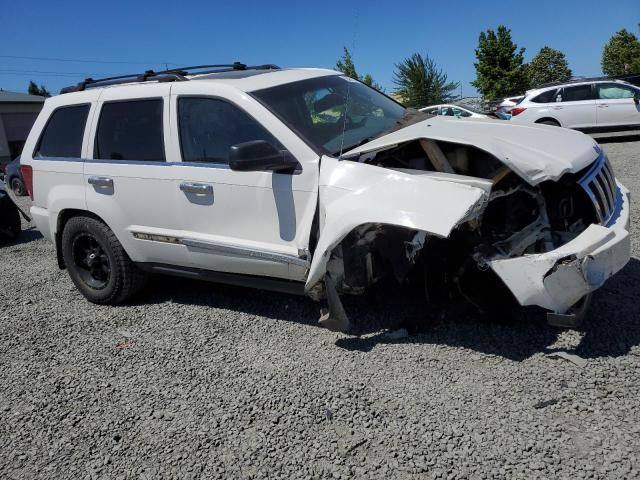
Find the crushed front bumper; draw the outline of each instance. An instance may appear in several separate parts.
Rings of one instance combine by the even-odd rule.
[[[629,232],[629,219],[630,197],[629,191],[617,181],[615,212],[606,226],[592,224],[582,233],[570,242],[550,252],[507,259],[494,260],[487,263],[511,291],[519,303],[524,306],[536,305],[558,313],[564,313],[586,295],[600,287],[609,278],[624,267],[630,258],[631,252]]]

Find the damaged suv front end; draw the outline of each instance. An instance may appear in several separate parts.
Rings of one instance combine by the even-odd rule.
[[[604,152],[591,138],[581,133],[552,127],[515,125],[499,121],[420,116],[404,110],[398,118],[398,107],[340,76],[327,81],[322,94],[303,91],[308,106],[333,111],[316,113],[319,122],[336,117],[342,124],[342,137],[325,136],[332,148],[324,148],[320,169],[317,237],[312,239],[312,258],[305,289],[312,298],[328,298],[330,312],[321,320],[329,329],[344,330],[350,326],[339,299],[339,294],[358,294],[385,276],[391,276],[401,283],[422,279],[430,302],[441,308],[462,298],[484,312],[501,303],[543,307],[558,321],[627,263],[630,257],[629,222],[629,191],[617,182]],[[272,109],[290,126],[296,122],[278,104]],[[394,126],[382,132],[374,132],[386,119],[394,120]],[[314,123],[307,127],[307,140],[318,132]],[[268,105],[278,96],[268,95],[263,98]],[[295,98],[295,88],[287,91],[288,98]]]

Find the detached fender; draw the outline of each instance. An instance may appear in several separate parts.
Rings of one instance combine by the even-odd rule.
[[[320,181],[320,234],[305,286],[307,292],[323,278],[331,252],[352,230],[361,225],[374,223],[393,225],[426,232],[441,237],[447,237],[457,225],[479,214],[485,207],[492,185],[492,181],[456,175],[414,170],[391,169],[345,160],[324,157],[321,164]]]

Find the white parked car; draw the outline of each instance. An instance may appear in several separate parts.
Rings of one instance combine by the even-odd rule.
[[[433,115],[437,115],[462,118],[480,118],[487,119],[489,116],[462,106],[450,104],[444,104],[440,105],[435,105],[422,108],[419,111]]]
[[[339,294],[358,294],[386,276],[403,284],[422,283],[436,308],[464,299],[486,311],[509,304],[542,307],[558,317],[582,306],[588,295],[624,266],[630,258],[628,190],[617,182],[605,154],[590,137],[568,130],[503,122],[431,117],[408,110],[381,93],[332,70],[233,66],[193,67],[105,81],[88,80],[47,100],[23,149],[21,169],[34,206],[30,209],[39,231],[55,244],[59,266],[67,269],[75,285],[88,300],[105,305],[126,301],[142,287],[147,271],[305,294],[329,304],[320,324],[339,331],[350,328]]]
[[[592,132],[599,131],[608,131],[640,128],[640,88],[619,80],[582,80],[552,85],[528,91],[524,99],[511,109],[511,120],[515,123],[540,123]]]

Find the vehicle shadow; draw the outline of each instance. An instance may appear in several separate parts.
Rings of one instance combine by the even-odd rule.
[[[459,347],[516,361],[521,361],[541,352],[550,352],[561,331],[547,325],[544,315],[531,316],[525,321],[507,321],[479,316],[463,306],[454,306],[455,313],[444,319],[433,319],[422,304],[404,293],[398,288],[359,297],[343,297],[343,303],[353,325],[352,335],[342,336],[335,341],[336,347],[352,351],[368,352],[381,344],[433,344]],[[317,326],[320,304],[304,297],[167,277],[155,277],[139,304],[162,303],[170,299],[173,303],[204,306],[241,312],[274,320],[295,322],[310,326]],[[633,257],[627,266],[594,295],[591,314],[579,330],[584,334],[581,341],[571,352],[585,358],[615,357],[627,354],[632,347],[640,344],[640,304],[637,300],[637,293],[640,282],[640,260]],[[394,340],[388,332],[414,320],[421,315],[422,327],[419,333]]]
[[[17,238],[10,240],[0,239],[0,248],[4,247],[20,245],[34,241],[43,238],[42,234],[38,230],[33,227],[30,227],[26,229],[21,231]]]

